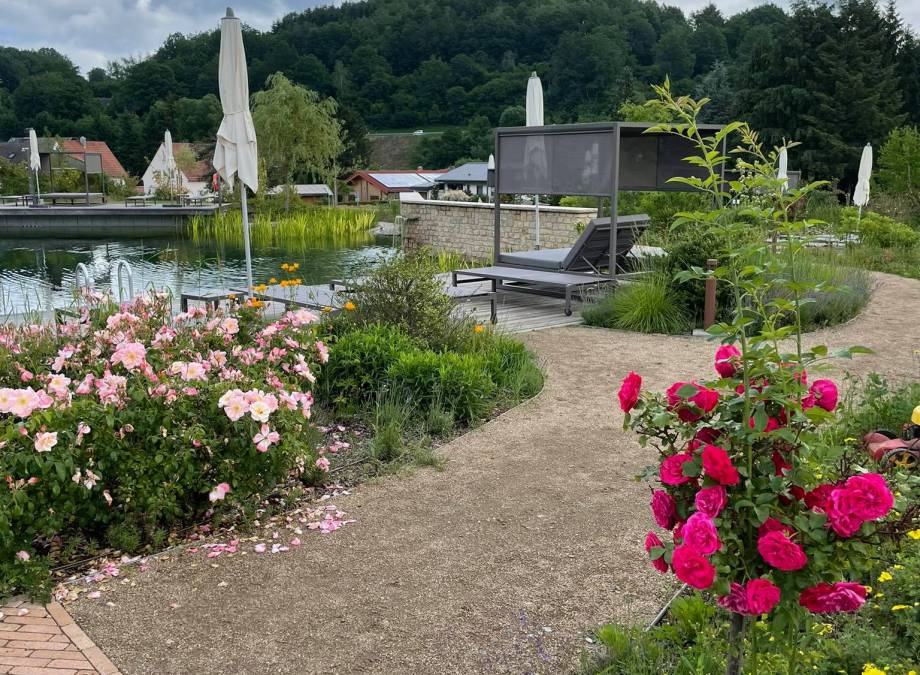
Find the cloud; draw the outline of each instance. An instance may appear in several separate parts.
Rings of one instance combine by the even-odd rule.
[[[0,45],[31,49],[51,46],[71,58],[85,74],[92,67],[103,67],[110,61],[131,56],[145,56],[156,50],[169,35],[177,32],[191,34],[217,27],[229,0],[2,0],[2,21],[0,25]],[[288,13],[319,5],[339,4],[340,0],[237,0],[236,14],[248,25],[263,30],[269,29],[273,23]],[[767,0],[665,0],[665,4],[678,6],[688,13],[699,9],[713,1],[726,16],[764,4]],[[920,2],[916,0],[897,0],[904,20],[916,29],[920,29]],[[777,4],[788,6],[788,0],[779,0]]]
[[[29,49],[52,47],[72,59],[84,74],[93,67],[103,67],[110,61],[130,56],[145,56],[156,50],[169,35],[177,32],[191,34],[217,28],[228,4],[228,0],[41,0],[3,0],[3,20],[0,24],[0,44]],[[237,2],[236,14],[248,25],[263,30],[269,29],[274,22],[291,12],[322,4],[329,4],[328,0],[248,0],[244,3]]]

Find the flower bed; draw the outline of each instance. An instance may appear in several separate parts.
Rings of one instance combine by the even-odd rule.
[[[126,550],[147,541],[162,542],[167,529],[200,517],[229,496],[242,500],[267,491],[292,476],[309,485],[321,480],[329,466],[310,421],[314,373],[328,357],[324,344],[316,339],[313,315],[305,311],[290,312],[267,324],[249,306],[212,314],[198,309],[172,317],[167,296],[154,294],[118,308],[108,298],[94,297],[78,319],[58,326],[4,326],[0,335],[0,414],[4,421],[0,467],[8,488],[0,492],[0,595],[15,586],[32,592],[48,590],[47,564],[80,548],[86,541],[105,541]]]

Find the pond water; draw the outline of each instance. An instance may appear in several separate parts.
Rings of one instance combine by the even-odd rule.
[[[0,313],[3,317],[72,306],[76,266],[82,262],[90,269],[96,290],[106,291],[112,287],[112,264],[119,259],[127,260],[133,270],[135,295],[152,288],[172,291],[176,307],[181,293],[245,287],[245,259],[242,247],[227,243],[196,242],[176,236],[126,239],[0,239]],[[318,248],[297,248],[269,246],[253,247],[252,258],[254,283],[267,282],[271,277],[286,278],[279,265],[296,261],[301,266],[296,274],[304,284],[324,283],[337,276],[351,276],[373,265],[393,251],[390,239],[368,236],[357,240]]]

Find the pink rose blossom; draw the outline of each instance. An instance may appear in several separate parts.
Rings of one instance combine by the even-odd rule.
[[[780,589],[770,581],[766,579],[754,579],[747,582],[745,590],[747,602],[748,612],[753,615],[760,615],[770,612],[778,603],[780,599]]]
[[[704,557],[687,545],[682,545],[675,548],[672,557],[672,567],[678,579],[697,589],[707,589],[712,585],[716,572],[715,567]]]
[[[721,485],[718,485],[702,489],[697,492],[694,501],[698,512],[702,513],[711,518],[716,518],[727,503],[727,496],[725,488]]]
[[[620,406],[622,411],[627,413],[637,404],[643,378],[634,372],[630,371],[626,376],[622,382],[618,395]]]
[[[325,472],[329,472],[330,463],[328,459],[324,457],[320,457],[315,461],[315,466],[319,469]]]
[[[800,569],[806,565],[808,560],[804,550],[783,531],[773,531],[759,537],[757,545],[758,551],[765,562],[775,568],[784,571],[794,571]]]
[[[828,411],[833,411],[837,405],[838,399],[838,391],[836,385],[831,380],[821,379],[814,382],[810,388],[810,393],[813,397],[816,405]]]
[[[722,378],[731,378],[736,374],[741,355],[740,351],[734,345],[723,345],[716,351],[715,358],[715,369]]]
[[[706,445],[702,452],[703,469],[706,475],[723,485],[737,485],[740,479],[739,475],[726,451],[720,447],[712,445]]]
[[[57,432],[40,432],[35,434],[34,446],[36,451],[41,453],[48,452],[57,444]]]
[[[654,490],[651,505],[655,521],[661,527],[668,530],[672,529],[677,522],[676,509],[676,505],[673,498],[666,492],[662,490]]]
[[[682,469],[684,464],[694,459],[692,454],[686,453],[667,457],[662,462],[660,468],[660,478],[661,482],[667,485],[680,485],[694,480],[694,478],[683,474]]]
[[[657,547],[663,547],[663,544],[659,537],[653,532],[649,532],[646,537],[644,546],[647,553],[651,554],[651,549]],[[668,570],[668,566],[663,556],[651,561],[654,568],[662,573],[666,573]]]
[[[212,502],[220,501],[224,499],[227,493],[231,491],[230,485],[227,483],[219,483],[209,492],[209,500]]]
[[[712,520],[704,514],[698,512],[691,515],[682,528],[683,543],[703,555],[709,555],[718,551],[721,546],[717,530]]]

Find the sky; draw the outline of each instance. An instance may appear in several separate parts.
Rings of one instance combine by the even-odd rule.
[[[29,49],[50,46],[65,54],[78,65],[84,74],[93,67],[103,67],[110,61],[132,56],[143,57],[153,52],[172,32],[195,33],[218,27],[220,18],[224,13],[228,0],[0,0],[0,45]],[[269,29],[274,21],[293,11],[301,11],[312,6],[334,4],[333,0],[236,0],[235,12],[246,24],[262,30]],[[767,0],[664,0],[663,4],[679,6],[687,12],[694,11],[713,1],[726,16],[763,4]],[[916,29],[920,29],[920,0],[897,0],[900,11],[905,20]],[[776,4],[787,4],[789,0],[776,0]]]

